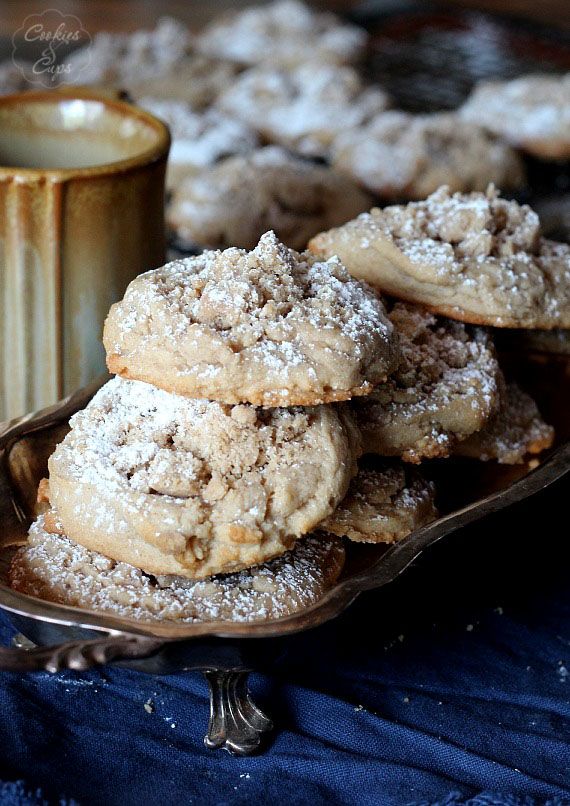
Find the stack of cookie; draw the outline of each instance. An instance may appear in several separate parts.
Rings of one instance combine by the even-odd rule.
[[[52,600],[148,619],[265,618],[287,614],[314,601],[337,579],[342,567],[343,543],[332,534],[347,534],[357,540],[395,540],[434,516],[432,485],[395,467],[356,472],[362,446],[353,415],[344,400],[369,395],[373,388],[386,380],[399,363],[398,340],[378,294],[365,284],[350,277],[337,257],[324,260],[288,249],[269,231],[252,252],[234,248],[177,261],[137,278],[110,312],[103,332],[109,368],[116,375],[71,422],[71,431],[49,460],[50,481],[42,486],[42,496],[50,508],[32,528],[29,544],[17,554],[10,575],[14,588]]]
[[[516,464],[552,445],[554,430],[543,421],[532,398],[502,376],[490,326],[543,331],[570,327],[570,247],[543,239],[537,215],[527,207],[501,199],[492,186],[486,193],[452,194],[445,187],[421,202],[375,210],[313,239],[307,252],[299,253],[281,244],[273,232],[266,233],[252,252],[233,247],[174,262],[136,278],[109,314],[103,333],[109,370],[116,375],[71,422],[71,431],[49,460],[50,478],[40,489],[48,509],[32,527],[29,542],[14,558],[10,583],[20,591],[48,599],[147,620],[262,619],[281,617],[316,602],[341,574],[344,554],[342,540],[394,543],[435,517],[434,488],[412,465],[453,456]]]
[[[394,302],[389,315],[401,338],[402,360],[393,376],[355,406],[358,423],[368,450],[383,455],[396,455],[412,462],[459,455],[511,464],[521,463],[528,454],[538,454],[553,444],[554,430],[543,421],[534,401],[514,383],[506,383],[495,356],[491,329],[479,327],[522,329],[527,339],[570,327],[570,246],[543,238],[537,214],[527,206],[502,199],[492,185],[485,193],[451,194],[445,186],[423,201],[371,210],[343,226],[320,234],[311,241],[308,248],[323,259],[328,255],[339,255],[353,276],[365,279],[383,292],[406,302]]]

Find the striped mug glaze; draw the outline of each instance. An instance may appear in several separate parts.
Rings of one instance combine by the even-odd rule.
[[[111,304],[120,297],[129,281],[139,273],[162,264],[165,256],[164,207],[164,177],[171,137],[165,125],[150,114],[124,102],[92,92],[79,90],[72,92],[32,92],[0,97],[0,421],[49,405],[104,371],[105,367],[101,338],[102,324]]]

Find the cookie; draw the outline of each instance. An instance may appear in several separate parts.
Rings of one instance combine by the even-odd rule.
[[[317,13],[298,0],[282,0],[264,5],[231,12],[216,18],[198,37],[197,48],[208,55],[232,60],[243,65],[253,65],[264,61],[289,67],[308,61],[323,63],[345,64],[354,62],[362,55],[367,41],[367,34],[363,29],[341,22],[337,16],[331,13]]]
[[[456,444],[482,428],[498,408],[502,378],[491,339],[485,330],[478,328],[470,329],[461,323],[438,317],[419,307],[404,303],[396,303],[390,313],[390,318],[399,337],[401,357],[399,367],[386,382],[376,387],[370,395],[354,402],[353,407],[366,451],[384,456],[399,456],[408,462],[419,463],[423,458],[448,457]]]
[[[167,168],[167,188],[175,191],[186,176],[195,174],[206,168],[231,155],[246,153],[255,148],[259,143],[257,135],[250,127],[213,109],[201,112],[193,110],[189,104],[178,100],[164,100],[153,97],[143,97],[137,102],[140,106],[163,120],[170,128],[172,139]]]
[[[185,26],[173,18],[162,17],[153,30],[138,30],[132,33],[118,33],[100,32],[95,35],[88,45],[75,51],[66,58],[67,72],[65,78],[65,84],[115,86],[126,87],[129,83],[152,79],[156,76],[170,72],[179,60],[183,59],[192,44],[191,35]]]
[[[14,556],[9,573],[9,585],[19,592],[48,601],[146,622],[169,621],[183,623],[221,621],[247,622],[264,621],[289,616],[316,603],[334,584],[340,575],[344,562],[344,549],[340,539],[323,535],[311,536],[299,541],[293,550],[268,563],[240,572],[196,582],[178,577],[153,577],[128,564],[114,560],[76,544],[64,535],[46,532],[42,516],[31,527],[28,542]]]
[[[375,194],[387,200],[405,200],[422,199],[444,184],[452,191],[484,191],[491,181],[504,189],[518,189],[525,184],[524,165],[514,150],[480,127],[461,120],[456,114],[448,113],[415,116],[401,111],[387,111],[377,116],[367,124],[342,133],[335,139],[331,152],[332,167],[349,175]]]
[[[357,71],[352,68],[321,64],[305,64],[290,70],[280,69],[270,66],[261,66],[249,69],[238,77],[218,99],[217,104],[222,111],[247,123],[258,131],[266,141],[282,145],[307,156],[326,157],[336,136],[343,130],[365,123],[388,106],[388,96],[380,87],[365,87]]]
[[[352,481],[347,495],[335,511],[318,527],[325,532],[347,537],[352,541],[372,543],[395,543],[437,517],[435,505],[435,486],[417,472],[402,464],[386,464],[381,467],[362,467]]]
[[[200,54],[192,53],[180,57],[173,63],[159,70],[154,74],[141,76],[128,74],[122,81],[123,87],[137,103],[141,103],[141,99],[150,97],[167,101],[177,101],[190,105],[194,111],[203,110],[215,101],[218,96],[234,79],[238,71],[237,66],[231,62],[212,58]]]
[[[491,185],[486,193],[453,194],[444,186],[423,201],[380,209],[376,208],[339,228],[319,234],[309,244],[310,250],[322,257],[338,255],[351,274],[367,281],[394,296],[424,305],[439,314],[467,322],[501,327],[546,329],[570,327],[570,246],[542,238],[538,216],[527,206],[502,199]]]
[[[492,81],[479,83],[459,111],[460,115],[467,121],[483,126],[509,143],[540,159],[562,160],[570,158],[570,72],[563,75],[536,74],[523,76],[510,81]]]
[[[337,258],[322,261],[307,253],[298,253],[282,245],[271,231],[263,235],[253,252],[235,248],[209,252],[172,263],[136,278],[127,289],[123,300],[112,306],[103,331],[109,371],[122,376],[142,380],[178,394],[232,403],[246,402],[266,406],[309,405],[342,400],[369,393],[374,385],[385,379],[397,361],[397,344],[380,298],[370,287],[351,278]]]
[[[554,429],[544,422],[534,400],[514,383],[507,384],[506,397],[498,413],[484,429],[474,434],[467,440],[458,445],[455,451],[456,455],[468,457],[484,461],[495,460],[502,464],[521,464],[529,454],[538,454],[552,446],[554,438]]]
[[[156,574],[173,574],[193,578],[234,571],[264,562],[289,550],[297,537],[307,533],[333,510],[344,496],[356,467],[357,435],[349,414],[341,407],[290,408],[265,410],[243,405],[233,406],[181,397],[140,382],[114,378],[101,389],[85,409],[70,419],[71,430],[49,459],[49,497],[62,522],[66,536],[85,547]]]
[[[274,146],[224,160],[212,168],[185,179],[174,196],[167,212],[167,222],[180,244],[190,248],[198,246],[220,248],[235,246],[252,249],[265,231],[273,229],[280,240],[295,249],[303,249],[309,239],[323,228],[340,224],[370,207],[371,197],[357,186],[350,178],[339,175],[324,165],[318,165]]]

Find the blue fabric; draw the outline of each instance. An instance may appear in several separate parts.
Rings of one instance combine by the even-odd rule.
[[[199,673],[156,678],[111,667],[86,673],[0,675],[1,804],[198,804],[424,804],[521,806],[570,804],[570,600],[568,531],[565,500],[569,486],[563,482],[513,510],[442,541],[392,585],[362,597],[340,619],[295,639],[270,675],[253,677],[254,695],[280,727],[264,756],[237,759],[223,752],[206,750],[202,742],[207,720],[207,687]],[[12,632],[5,621],[0,634],[6,644]],[[154,710],[148,714],[143,705],[150,699]]]

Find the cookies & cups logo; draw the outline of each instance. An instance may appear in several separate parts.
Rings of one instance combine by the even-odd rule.
[[[12,37],[12,61],[31,85],[51,88],[67,83],[80,83],[80,73],[90,62],[89,46],[91,39],[81,22],[76,16],[62,13],[56,9],[47,9],[41,13],[29,15]]]

